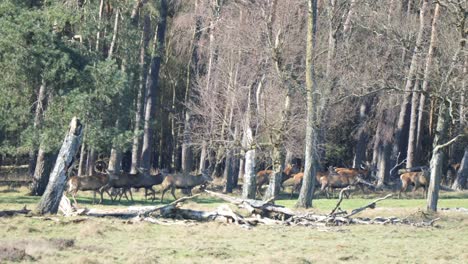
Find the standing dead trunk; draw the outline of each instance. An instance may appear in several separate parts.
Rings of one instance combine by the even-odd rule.
[[[142,138],[141,131],[141,123],[143,112],[143,107],[145,103],[143,101],[143,96],[146,90],[147,72],[147,63],[146,65],[147,57],[146,52],[147,48],[150,38],[150,19],[148,15],[145,15],[143,23],[143,29],[142,38],[140,46],[139,69],[139,82],[137,95],[136,102],[135,117],[134,126],[134,136],[132,146],[131,168],[130,172],[134,174],[137,173],[137,168],[140,162],[141,148],[141,142]]]
[[[428,191],[427,202],[427,211],[437,211],[437,206],[439,195],[439,189],[442,176],[443,158],[444,153],[443,153],[441,145],[446,141],[446,138],[449,120],[447,102],[441,102],[439,108],[439,113],[434,141],[433,146],[434,146],[430,163],[430,182]]]
[[[421,152],[421,145],[423,132],[423,126],[424,120],[427,116],[424,111],[426,100],[426,93],[429,92],[429,81],[432,65],[432,61],[434,50],[437,44],[437,25],[438,19],[440,12],[440,5],[437,1],[435,8],[432,22],[431,37],[427,55],[426,58],[422,88],[423,93],[420,94],[420,97],[418,111],[418,118],[416,128],[417,128],[416,137],[416,144],[415,148],[418,153]]]
[[[164,49],[164,44],[166,28],[167,11],[168,9],[167,0],[161,0],[160,5],[160,15],[156,33],[157,43],[151,63],[146,98],[146,104],[144,120],[144,131],[141,158],[141,167],[147,170],[149,170],[151,166],[151,156],[154,139],[153,137],[154,131],[154,122],[156,114],[156,103],[159,84],[159,75],[162,57]]]
[[[36,210],[40,214],[48,214],[46,213],[56,214],[58,210],[59,205],[62,198],[67,178],[66,172],[73,162],[74,157],[79,148],[82,135],[82,127],[78,119],[75,116],[71,121],[69,130],[62,145],[53,170],[50,177],[46,190],[39,203]]]
[[[407,155],[406,168],[411,168],[415,166],[415,163],[418,157],[417,158],[415,150],[416,146],[416,142],[417,124],[418,115],[417,108],[418,110],[419,93],[415,91],[419,88],[419,80],[415,80],[415,84],[413,89],[414,91],[412,94],[411,111],[410,120],[409,133],[408,142]]]
[[[307,101],[307,121],[305,145],[305,153],[304,176],[300,194],[296,206],[299,207],[308,208],[312,206],[313,194],[315,185],[316,171],[316,167],[317,131],[314,124],[317,116],[316,113],[317,108],[316,104],[315,95],[318,91],[315,76],[314,62],[313,59],[315,55],[315,44],[317,21],[317,0],[308,0],[307,40],[306,61],[306,79]]]
[[[243,186],[242,197],[245,199],[255,199],[256,191],[256,176],[255,171],[256,147],[256,143],[254,139],[253,131],[251,122],[253,118],[253,114],[257,112],[259,102],[255,100],[255,84],[253,84],[249,90],[247,108],[245,116],[244,123],[242,143],[242,147],[245,151],[245,170],[243,180]],[[265,76],[262,76],[258,84],[257,92],[260,93],[261,87],[262,87]],[[253,103],[256,102],[257,104]]]
[[[462,191],[466,186],[468,175],[468,146],[465,146],[464,154],[459,170],[457,171],[457,175],[455,180],[451,188],[459,191]]]
[[[405,124],[407,120],[407,109],[411,93],[410,93],[414,78],[415,78],[417,70],[419,63],[420,52],[422,44],[427,8],[428,4],[428,0],[423,0],[422,6],[420,10],[419,21],[420,23],[415,45],[413,52],[409,70],[407,75],[406,80],[403,97],[396,129],[395,132],[395,140],[393,148],[393,156],[397,156],[402,150],[403,146],[403,135]]]

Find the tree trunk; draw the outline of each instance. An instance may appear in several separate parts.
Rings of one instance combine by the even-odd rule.
[[[104,6],[104,0],[100,0],[100,5],[98,17],[97,33],[96,40],[96,51],[99,51],[100,45],[101,29],[102,17]]]
[[[282,159],[281,150],[279,149],[279,145],[275,144],[273,148],[272,154],[272,158],[273,168],[274,175],[270,175],[270,181],[267,189],[264,195],[263,200],[266,200],[265,201],[278,196],[280,189],[282,181],[282,170],[283,172]]]
[[[226,152],[225,166],[223,178],[224,178],[225,182],[224,190],[222,190],[226,193],[232,193],[233,189],[233,157],[232,152],[234,152],[230,149],[229,148]]]
[[[82,127],[78,119],[75,116],[70,123],[70,128],[66,136],[56,161],[45,192],[38,204],[36,211],[40,214],[48,214],[46,213],[56,214],[61,200],[66,183],[67,177],[66,173],[69,167],[72,165],[74,157],[79,148],[82,135]]]
[[[304,177],[299,197],[296,206],[299,207],[308,208],[312,206],[313,194],[315,185],[316,169],[316,154],[317,140],[316,129],[313,124],[316,120],[316,107],[314,97],[314,93],[318,92],[317,85],[315,80],[314,63],[313,59],[315,55],[315,36],[317,24],[317,0],[308,0],[307,40],[306,61],[306,79],[307,101],[307,125],[306,129]]]
[[[468,176],[468,146],[465,146],[464,154],[459,170],[458,170],[456,178],[451,188],[456,190],[461,191],[465,188]]]
[[[328,14],[328,22],[329,26],[328,39],[327,63],[326,70],[326,77],[329,78],[332,70],[334,57],[335,57],[336,44],[337,42],[336,35],[336,31],[334,28],[333,24],[333,20],[336,10],[335,5],[336,7],[336,0],[331,0],[329,1]]]
[[[141,146],[142,135],[141,134],[141,123],[143,112],[143,107],[145,104],[142,100],[146,90],[147,72],[147,63],[146,65],[147,58],[146,51],[150,38],[150,19],[148,15],[145,15],[143,25],[143,31],[140,49],[139,66],[139,83],[136,101],[135,119],[134,128],[134,136],[132,146],[131,168],[130,173],[137,173],[137,168],[140,164]]]
[[[403,131],[406,123],[407,117],[407,108],[409,103],[409,99],[411,95],[411,88],[418,68],[419,62],[420,53],[423,37],[428,0],[423,0],[422,6],[420,12],[419,19],[420,23],[415,45],[411,61],[406,80],[403,97],[403,101],[401,105],[399,116],[395,133],[395,140],[393,148],[393,156],[397,156],[402,150],[403,146]]]
[[[351,0],[350,5],[346,19],[343,25],[343,35],[347,36],[347,34],[348,36],[351,28],[351,20],[354,12],[356,1],[357,0]]]
[[[93,175],[94,175],[95,169],[95,162],[97,158],[97,154],[94,148],[92,148],[91,150],[90,148],[87,158],[87,162],[86,175],[90,176]]]
[[[259,102],[254,100],[255,98],[255,84],[252,84],[249,90],[247,108],[244,121],[244,125],[242,142],[242,146],[245,151],[245,170],[243,180],[243,186],[242,197],[245,199],[255,199],[256,191],[256,177],[255,170],[256,146],[253,134],[251,121],[253,118],[253,113],[257,113],[258,106]],[[265,76],[262,76],[258,84],[257,93],[261,90]],[[253,103],[256,102],[256,105]]]
[[[78,176],[82,176],[85,174],[86,170],[86,164],[85,160],[86,154],[86,143],[85,145],[86,137],[86,131],[84,131],[83,134],[83,138],[80,151],[80,156],[78,166],[78,170],[77,174]]]
[[[54,165],[54,161],[55,155],[45,152],[43,146],[41,146],[38,153],[37,160],[37,164],[34,171],[33,180],[30,192],[31,195],[36,196],[42,196],[46,189],[47,185],[49,181],[49,176],[52,169]]]
[[[419,84],[419,80],[415,80],[415,84],[413,89],[414,91],[412,94],[411,111],[410,119],[409,134],[408,142],[407,155],[406,168],[410,168],[414,167],[417,159],[416,152],[415,153],[416,143],[417,123],[418,115],[417,111],[419,98],[419,94],[416,90],[418,89]]]
[[[33,126],[34,130],[36,131],[41,127],[42,121],[42,116],[44,111],[45,105],[46,102],[44,101],[46,96],[46,84],[44,79],[43,79],[38,93],[35,112],[35,116]],[[29,156],[29,172],[30,178],[34,176],[37,157],[38,154],[36,149],[34,149],[30,151]]]
[[[200,172],[204,171],[206,169],[206,165],[207,147],[207,141],[205,140],[203,140],[202,145],[200,156],[199,171]]]
[[[367,102],[363,101],[360,106],[359,119],[359,125],[357,135],[357,141],[355,151],[355,155],[353,161],[353,168],[359,168],[362,163],[366,160],[366,153],[368,137],[369,137],[367,126],[367,117],[368,109]]]
[[[239,161],[239,169],[237,178],[238,180],[240,179],[244,180],[245,170],[245,161],[244,156],[245,158],[245,154],[244,152],[243,154],[241,150]]]
[[[391,150],[391,146],[385,142],[383,142],[378,146],[377,161],[377,187],[381,187],[386,183],[389,176],[389,169]]]
[[[183,138],[182,151],[182,171],[186,174],[190,173],[192,166],[193,158],[191,146],[190,147],[191,141],[191,115],[189,110],[188,109],[185,113],[184,126]]]
[[[256,185],[255,164],[255,160],[256,152],[255,147],[251,149],[247,150],[245,156],[245,168],[243,184],[243,188],[242,197],[245,199],[255,199],[256,189]]]
[[[430,163],[430,181],[427,199],[427,211],[437,211],[437,207],[439,192],[440,183],[442,175],[443,159],[444,154],[440,145],[442,145],[446,140],[447,131],[449,122],[448,109],[446,102],[441,102],[439,108],[439,114],[433,146],[434,146]]]
[[[422,140],[423,122],[424,118],[427,116],[424,111],[426,100],[426,93],[429,92],[429,81],[431,70],[432,61],[434,50],[437,44],[437,25],[438,19],[440,12],[440,4],[436,3],[433,17],[430,43],[426,59],[423,81],[422,87],[423,93],[420,94],[420,98],[418,112],[418,118],[416,128],[417,128],[416,137],[416,145],[415,150],[416,148],[417,153],[420,153],[422,148],[421,145]]]
[[[159,86],[158,82],[161,63],[164,47],[167,13],[168,8],[167,5],[167,0],[161,0],[160,7],[160,15],[158,23],[156,35],[157,39],[157,43],[151,63],[146,98],[146,105],[144,121],[144,131],[141,158],[141,167],[144,169],[149,170],[151,166],[151,154],[154,140],[153,136],[156,105],[156,100]]]

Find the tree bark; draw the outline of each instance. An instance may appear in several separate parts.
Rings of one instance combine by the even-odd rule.
[[[275,144],[272,151],[273,170],[274,174],[270,176],[270,181],[267,189],[264,195],[263,200],[265,200],[266,201],[278,196],[280,189],[282,181],[282,173],[284,169],[282,165],[282,162],[283,158],[281,154],[280,146],[276,144]]]
[[[225,181],[224,192],[227,193],[232,193],[233,189],[233,156],[232,154],[233,150],[229,149],[227,149],[226,154],[224,174],[223,177]]]
[[[207,147],[207,141],[205,140],[203,140],[201,149],[200,158],[199,168],[199,172],[201,172],[206,169],[206,165]]]
[[[403,140],[403,132],[407,118],[407,108],[409,103],[409,99],[411,95],[411,89],[413,82],[419,63],[420,52],[422,44],[426,15],[428,3],[428,0],[423,0],[422,6],[420,12],[419,19],[420,23],[415,45],[413,52],[409,70],[406,78],[406,82],[404,90],[403,99],[400,110],[399,116],[395,133],[395,141],[393,147],[393,153],[392,155],[396,157],[402,150],[403,146],[402,144]]]
[[[445,102],[441,102],[439,108],[439,113],[434,141],[433,146],[434,147],[430,163],[430,181],[427,199],[427,211],[437,211],[437,206],[439,195],[440,182],[442,177],[443,157],[444,153],[440,147],[446,140],[446,138],[449,120],[448,112],[449,110]]]
[[[410,168],[414,167],[418,157],[417,158],[415,150],[416,146],[416,142],[417,124],[418,115],[417,111],[419,98],[419,93],[415,91],[418,89],[419,84],[419,80],[416,80],[415,83],[413,90],[414,90],[412,94],[411,111],[410,120],[409,133],[408,142],[407,155],[406,168]]]
[[[307,101],[307,121],[305,145],[305,154],[304,177],[299,197],[296,206],[299,207],[308,208],[312,206],[313,194],[315,185],[316,169],[316,154],[317,140],[316,129],[313,124],[316,120],[316,107],[314,98],[314,94],[318,91],[315,79],[314,64],[313,59],[315,55],[315,36],[317,24],[317,0],[308,0],[307,40],[306,61],[306,79]]]
[[[331,0],[329,1],[328,12],[328,22],[329,26],[328,39],[327,63],[326,70],[326,77],[329,78],[332,70],[334,57],[335,57],[336,44],[337,42],[336,35],[336,31],[333,25],[333,20],[336,10],[336,0]]]
[[[134,130],[134,136],[132,146],[131,168],[130,172],[134,174],[137,173],[137,168],[140,164],[141,146],[142,137],[141,132],[141,124],[143,112],[143,106],[146,104],[143,101],[143,96],[146,90],[147,74],[147,63],[146,65],[147,57],[146,52],[147,48],[150,38],[150,19],[148,15],[145,15],[143,23],[143,29],[142,38],[140,46],[139,69],[139,82],[137,95],[136,102],[135,117]]]
[[[359,125],[357,135],[357,139],[354,158],[353,161],[353,168],[359,168],[362,163],[366,160],[366,155],[367,143],[369,135],[366,122],[367,120],[368,109],[367,102],[363,101],[360,106],[359,117]]]
[[[255,169],[256,147],[256,143],[254,139],[253,131],[251,122],[253,117],[253,113],[256,113],[258,108],[258,100],[256,101],[256,105],[254,105],[255,91],[255,84],[252,84],[249,90],[247,108],[244,120],[244,124],[242,144],[243,149],[246,150],[245,155],[245,170],[243,180],[243,186],[242,197],[245,199],[255,199],[256,191],[256,178]],[[262,76],[258,84],[257,93],[261,90],[265,76]]]
[[[97,154],[95,149],[93,148],[89,150],[87,158],[87,162],[86,175],[90,176],[93,175],[94,175],[95,169],[95,162],[97,158]]]
[[[434,51],[437,45],[437,27],[438,19],[440,12],[440,5],[437,1],[435,8],[432,23],[430,44],[428,50],[425,67],[422,87],[422,91],[423,91],[420,95],[418,111],[418,118],[416,128],[417,128],[416,137],[416,147],[415,145],[416,152],[421,153],[421,146],[423,131],[423,126],[424,120],[427,116],[424,111],[426,100],[426,93],[429,92],[429,81],[432,65],[432,60]]]
[[[146,105],[144,121],[144,131],[141,158],[141,167],[144,169],[149,170],[151,166],[151,154],[154,140],[153,136],[154,126],[154,122],[156,114],[156,100],[159,87],[159,75],[164,46],[166,28],[167,10],[168,12],[167,0],[161,0],[159,13],[160,13],[156,35],[157,39],[157,45],[151,62],[146,99]]]
[[[468,176],[468,146],[465,146],[464,154],[459,170],[458,170],[456,178],[451,188],[456,190],[461,191],[465,188]]]
[[[41,127],[42,121],[42,116],[45,108],[46,102],[45,103],[46,93],[46,83],[44,79],[42,79],[42,82],[39,89],[37,98],[37,102],[35,112],[35,116],[34,120],[33,127],[36,131]],[[36,163],[38,157],[37,156],[38,154],[36,149],[34,149],[30,151],[29,156],[29,174],[32,178],[34,176]]]
[[[86,139],[86,128],[85,131],[83,133],[83,138],[80,151],[80,156],[78,166],[78,170],[77,174],[78,176],[82,176],[85,174],[86,170],[86,160],[85,162],[86,154],[86,143],[85,145]]]
[[[49,176],[52,169],[54,165],[54,155],[50,153],[45,153],[43,146],[41,146],[38,153],[37,158],[37,164],[34,171],[33,180],[30,192],[31,195],[35,196],[39,196],[43,195],[46,189],[47,185],[49,181]]]
[[[77,118],[75,116],[70,123],[70,127],[59,153],[52,172],[45,192],[38,204],[36,211],[40,214],[48,214],[46,213],[56,214],[61,200],[66,183],[67,177],[66,173],[69,167],[72,165],[74,157],[79,148],[82,135],[82,126]]]

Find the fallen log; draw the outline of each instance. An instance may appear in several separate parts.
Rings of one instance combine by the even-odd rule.
[[[28,210],[25,205],[21,210],[4,210],[0,211],[0,217],[10,216],[14,216],[20,214],[27,214],[32,211],[30,210]]]
[[[183,197],[167,205],[153,206],[134,206],[122,209],[79,209],[67,214],[74,216],[79,215],[83,215],[91,217],[112,217],[127,218],[126,223],[148,222],[149,223],[165,225],[179,223],[185,225],[196,222],[206,222],[215,221],[225,223],[232,223],[248,229],[258,225],[280,225],[320,227],[359,224],[367,225],[372,224],[384,225],[393,224],[400,224],[411,225],[421,227],[430,227],[437,219],[432,220],[428,222],[412,222],[406,219],[400,219],[395,217],[355,218],[351,217],[368,208],[374,208],[377,202],[389,198],[391,194],[375,200],[369,204],[353,210],[350,214],[342,215],[345,211],[340,211],[340,205],[343,199],[343,194],[346,189],[343,189],[340,193],[340,198],[337,204],[330,214],[324,215],[309,213],[302,213],[296,212],[278,205],[273,204],[272,200],[266,201],[236,198],[223,194],[210,191],[204,191],[209,195],[216,197],[235,205],[240,208],[247,208],[249,214],[245,216],[233,211],[227,204],[220,205],[216,210],[210,211],[195,210],[186,208],[181,208],[181,203],[187,200],[195,198],[201,194],[189,197]],[[70,203],[68,199],[63,199],[65,211],[70,212],[67,204]],[[162,219],[172,219],[171,223]]]

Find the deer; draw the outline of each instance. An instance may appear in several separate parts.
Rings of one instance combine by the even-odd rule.
[[[326,194],[329,199],[329,191],[333,189],[340,188],[344,188],[348,186],[352,186],[359,185],[364,184],[368,186],[374,187],[374,185],[363,179],[362,174],[357,172],[359,170],[352,170],[346,169],[340,170],[329,168],[329,173],[324,177],[320,178],[321,189],[322,193],[324,190]],[[345,193],[346,197],[349,198],[349,194]]]
[[[202,171],[202,175],[192,176],[194,175],[175,174],[169,175],[165,177],[162,183],[162,187],[161,204],[165,194],[170,188],[172,196],[176,199],[175,193],[175,189],[188,189],[191,197],[193,192],[191,192],[192,188],[197,187],[195,186],[203,185],[213,180],[208,173],[208,171]]]
[[[349,177],[354,178],[358,176],[361,178],[359,179],[366,181],[366,183],[360,182],[356,185],[361,189],[363,193],[365,192],[363,186],[366,185],[374,187],[373,184],[369,185],[367,181],[369,181],[372,177],[372,172],[378,171],[377,170],[375,166],[371,166],[369,162],[365,162],[365,166],[360,165],[362,166],[359,168],[344,168],[340,167],[334,168],[334,172],[345,177]]]
[[[261,196],[261,188],[262,188],[264,184],[268,184],[270,180],[270,176],[275,174],[273,170],[263,170],[258,172],[257,173],[256,178],[257,194]],[[288,164],[282,172],[281,187],[283,187],[282,184],[287,180],[292,177],[294,171],[297,170],[296,165],[294,165]]]
[[[302,182],[304,175],[303,171],[292,176],[293,180],[293,186],[291,192],[291,198],[292,198],[295,191],[299,192],[300,189],[302,185]],[[326,177],[330,172],[331,168],[330,166],[329,171],[325,172],[316,172],[316,176],[315,187],[320,187],[321,185],[321,178],[324,177]]]
[[[401,197],[401,193],[406,191],[409,185],[413,185],[414,187],[412,191],[414,195],[416,190],[420,187],[423,187],[423,194],[424,198],[426,198],[427,192],[427,187],[429,186],[430,176],[428,171],[426,170],[422,170],[424,171],[414,172],[407,172],[400,175],[400,178],[402,186],[399,192],[398,197],[399,198]]]
[[[96,196],[96,192],[99,192],[100,196],[99,204],[103,202],[103,192],[107,192],[108,195],[112,197],[108,191],[108,190],[103,187],[109,182],[109,177],[107,174],[99,172],[95,172],[95,174],[87,176],[71,176],[68,181],[68,187],[69,185],[68,193],[72,194],[71,195],[76,205],[77,203],[75,196],[78,191],[90,191],[90,190],[94,191],[93,199],[93,203],[95,203]]]
[[[134,185],[133,188],[145,188],[145,200],[147,200],[148,192],[149,191],[153,192],[152,193],[152,202],[156,199],[155,195],[156,193],[154,189],[153,190],[153,186],[162,184],[162,183],[164,179],[167,174],[167,170],[160,171],[158,168],[154,173],[150,174],[142,173],[138,174],[138,179]]]
[[[131,189],[134,185],[138,183],[139,179],[139,175],[141,172],[139,171],[135,174],[124,172],[117,173],[113,171],[106,170],[106,171],[109,176],[109,180],[107,184],[103,187],[107,190],[111,188],[122,188],[122,190],[119,196],[119,203],[121,200],[122,196],[126,195],[125,196],[128,201],[127,191],[130,193],[130,197],[132,202],[134,201]],[[111,195],[111,200],[113,201],[117,200],[117,197],[113,198]]]

